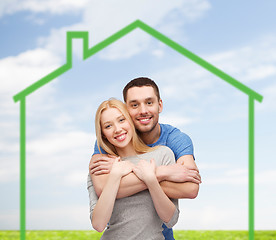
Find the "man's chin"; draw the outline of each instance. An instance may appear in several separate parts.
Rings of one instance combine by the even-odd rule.
[[[148,125],[144,126],[136,126],[136,130],[140,133],[147,133],[152,131],[152,126]]]

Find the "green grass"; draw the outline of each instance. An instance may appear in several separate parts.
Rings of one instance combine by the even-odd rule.
[[[101,233],[95,232],[97,231],[89,231],[26,231],[26,240],[96,240],[100,239]],[[174,233],[175,239],[178,240],[184,239],[187,240],[206,240],[204,239],[211,240],[248,240],[248,231],[185,231],[175,230]],[[276,231],[255,231],[255,240],[276,240]],[[0,240],[20,240],[20,231],[0,231]]]

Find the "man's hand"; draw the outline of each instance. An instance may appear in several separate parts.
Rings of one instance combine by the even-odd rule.
[[[179,163],[174,164],[165,166],[159,166],[157,169],[157,176],[159,181],[165,180],[173,182],[179,182],[181,183],[186,182],[190,182],[197,183],[197,184],[201,183],[201,178],[198,171],[194,168],[192,167],[188,167]]]
[[[161,166],[157,167],[156,175],[159,181],[159,182],[165,180],[167,181],[181,183],[186,182],[190,182],[198,184],[201,183],[201,177],[192,155],[184,155],[178,159],[176,164]]]
[[[92,157],[89,164],[89,171],[92,176],[92,174],[97,175],[106,174],[110,173],[113,163],[116,158],[116,156],[105,154],[96,154],[92,156]]]

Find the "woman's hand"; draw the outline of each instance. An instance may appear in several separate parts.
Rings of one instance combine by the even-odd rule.
[[[110,174],[120,176],[118,177],[123,177],[133,171],[134,164],[128,161],[121,161],[120,157],[117,157],[114,161]]]
[[[141,160],[133,169],[133,171],[140,180],[144,181],[147,186],[151,181],[156,180],[156,174],[155,176],[156,167],[154,159],[150,159],[152,160],[150,162],[144,161],[146,160]]]

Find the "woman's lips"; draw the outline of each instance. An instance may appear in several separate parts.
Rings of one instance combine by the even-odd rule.
[[[122,133],[124,134],[121,134],[115,137],[116,140],[120,142],[124,141],[126,137],[126,133]]]

